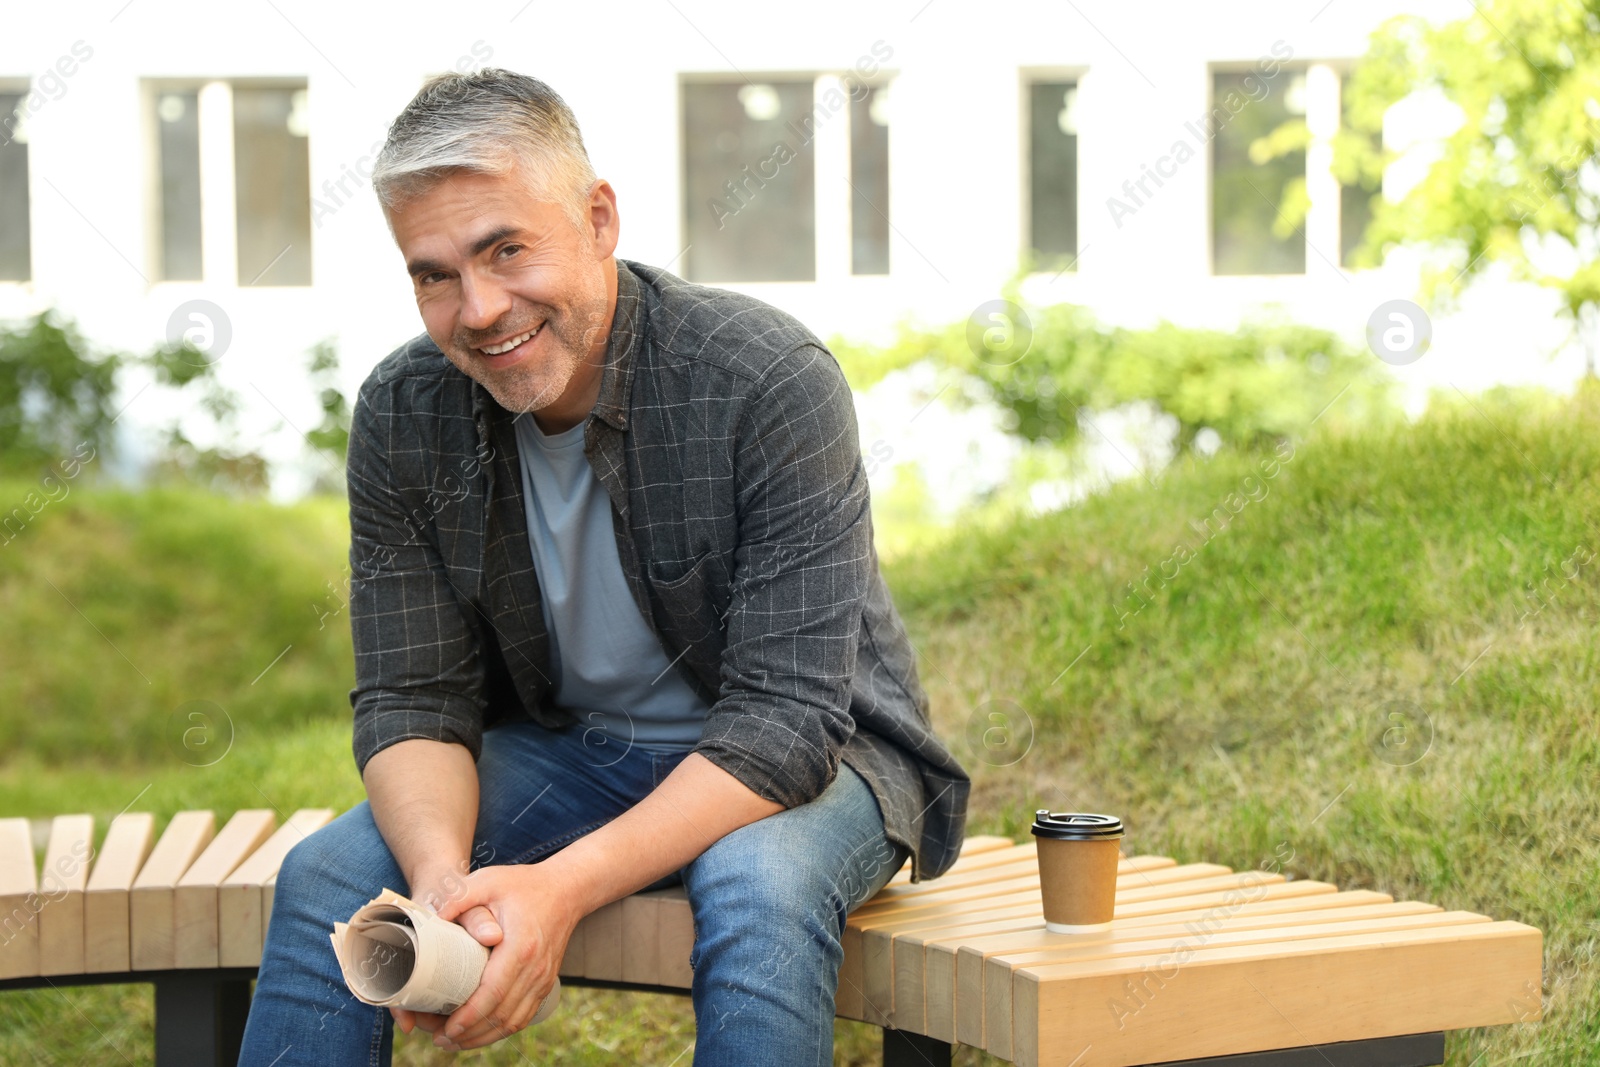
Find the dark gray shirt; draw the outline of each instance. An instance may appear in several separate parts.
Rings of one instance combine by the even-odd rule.
[[[881,807],[889,839],[911,850],[913,879],[935,877],[955,861],[963,836],[970,779],[932,730],[911,644],[879,570],[851,392],[835,359],[801,322],[753,297],[686,282],[660,269],[618,259],[618,293],[597,403],[584,424],[584,452],[610,499],[618,558],[630,595],[680,675],[710,707],[696,750],[763,797],[791,808],[821,795],[845,760],[866,779]],[[356,661],[353,750],[359,768],[384,747],[412,737],[461,743],[477,758],[484,729],[523,716],[551,729],[572,729],[576,717],[555,702],[550,647],[529,540],[512,417],[422,335],[383,359],[364,383],[355,406],[348,465],[352,539],[351,613]]]

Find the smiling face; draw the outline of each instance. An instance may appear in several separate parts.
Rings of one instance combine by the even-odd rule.
[[[519,169],[503,175],[456,171],[389,212],[390,223],[414,286],[417,303],[429,335],[455,367],[483,385],[501,406],[512,412],[532,411],[545,432],[560,432],[584,419],[595,404],[616,295],[615,250],[619,228],[614,193],[605,181],[596,181],[586,206],[585,224],[580,230],[547,194],[531,192]]]

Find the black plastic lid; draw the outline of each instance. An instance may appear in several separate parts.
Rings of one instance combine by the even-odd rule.
[[[1060,840],[1107,840],[1121,838],[1124,834],[1123,824],[1119,818],[1111,815],[1088,813],[1052,813],[1046,809],[1036,811],[1036,818],[1031,831],[1036,836]]]

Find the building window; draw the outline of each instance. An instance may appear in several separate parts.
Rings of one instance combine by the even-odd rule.
[[[888,86],[847,73],[747,82],[685,80],[682,86],[685,276],[696,282],[803,282],[888,273],[891,216],[888,165]]]
[[[852,273],[858,275],[883,275],[889,273],[889,203],[888,86],[866,86],[851,96],[850,134]]]
[[[303,82],[270,84],[212,82],[201,84],[154,84],[147,88],[153,118],[156,180],[151,206],[156,231],[152,245],[156,278],[168,281],[197,281],[244,286],[307,286],[311,284],[311,202],[306,89]]]
[[[311,220],[308,140],[306,126],[306,89],[277,87],[254,88],[236,87],[233,94],[233,109],[238,272],[241,285],[311,285]]]
[[[31,245],[28,148],[22,105],[27,94],[25,90],[16,92],[0,92],[0,281],[28,281],[31,277]]]
[[[683,84],[687,275],[694,281],[811,281],[815,279],[815,176],[813,80],[754,83],[687,83]]]
[[[1078,256],[1077,167],[1077,116],[1078,86],[1076,81],[1036,81],[1028,85],[1028,170],[1029,242],[1036,270],[1060,270],[1071,264]]]
[[[1340,267],[1350,267],[1353,253],[1360,245],[1373,216],[1373,200],[1381,193],[1381,181],[1361,179],[1351,184],[1340,184]],[[1349,110],[1343,89],[1348,77],[1348,72],[1340,78],[1341,127],[1349,132],[1352,128],[1348,120]],[[1369,135],[1369,145],[1375,152],[1381,148],[1381,135]]]
[[[1306,114],[1306,69],[1280,66],[1269,76],[1256,69],[1248,72],[1213,71],[1213,103],[1207,120],[1212,140],[1212,240],[1213,272],[1218,275],[1304,274],[1306,267],[1306,239],[1298,227],[1288,227],[1280,218],[1280,207],[1291,188],[1305,189],[1306,151],[1301,146],[1259,163],[1251,159],[1251,145],[1290,120]]]
[[[159,259],[156,277],[162,280],[199,280],[203,278],[202,264],[198,91],[174,91],[157,94],[155,103],[159,184]]]

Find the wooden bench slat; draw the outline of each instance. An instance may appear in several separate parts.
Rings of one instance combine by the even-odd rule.
[[[850,924],[860,929],[861,983],[866,1021],[881,1025],[891,1025],[894,982],[891,932],[884,929],[899,914],[911,914],[890,907],[852,915]],[[1219,866],[1211,864],[1189,864],[1186,879],[1151,885],[1145,884],[1142,871],[1118,875],[1116,900],[1119,915],[1125,904],[1147,903],[1181,897],[1197,887],[1228,889],[1244,884],[1258,886],[1274,881],[1283,882],[1282,876],[1255,872],[1215,874]],[[963,887],[945,896],[947,901],[962,900],[976,915],[986,912],[993,902],[986,889],[997,891],[1008,888],[1030,892],[1038,900],[1038,873],[1035,869],[1027,878],[984,886]]]
[[[1229,879],[1222,879],[1220,884],[1195,893],[1186,889],[1182,895],[1127,902],[1118,899],[1116,910],[1117,919],[1132,919],[1208,908],[1247,888],[1264,900],[1270,900],[1331,893],[1337,891],[1334,885],[1308,880],[1285,881],[1281,875],[1274,875],[1265,884],[1252,882],[1250,871]]]
[[[1013,842],[1010,838],[988,835],[967,836],[955,861],[946,873],[955,873],[960,870],[972,869],[972,865],[985,855],[991,852],[1013,846]],[[910,884],[910,865],[909,858],[899,871],[890,878],[886,885]]]
[[[40,975],[78,974],[85,973],[85,893],[93,850],[94,820],[90,814],[58,815],[52,820],[51,831],[40,875],[39,950]]]
[[[1200,1057],[1539,1019],[1543,935],[1522,923],[1489,921],[1460,926],[1393,931],[1253,946],[1201,947],[1157,988],[1148,969],[1174,970],[1161,956],[1128,957],[1109,970],[1104,964],[1070,964],[1018,970],[1014,980],[1015,1062],[1023,1067],[1070,1063],[1084,1050],[1077,1067],[1123,1067],[1184,1057]],[[1107,1005],[1124,1003],[1136,979],[1147,988],[1136,1014],[1117,1016]],[[1240,1004],[1260,1005],[1241,1016]]]
[[[1100,943],[1030,952],[1022,951],[991,956],[983,961],[981,988],[958,989],[958,1004],[966,996],[982,1007],[983,1025],[981,1039],[993,1046],[996,1055],[1010,1056],[1017,1037],[1006,1033],[1014,1016],[1015,976],[1024,969],[1035,973],[1070,964],[1105,969],[1131,957],[1166,958],[1186,948],[1250,946],[1265,950],[1280,944],[1362,934],[1439,927],[1460,927],[1491,921],[1486,917],[1466,912],[1446,912],[1424,906],[1423,910],[1353,918],[1344,921],[1302,924],[1293,915],[1266,920],[1225,920],[1209,936],[1179,927],[1166,927],[1129,931]],[[1150,937],[1158,929],[1162,936]]]
[[[637,893],[621,901],[621,981],[686,989],[692,987],[692,974],[688,962],[693,943],[693,921],[686,890],[681,885]]]
[[[986,891],[1000,892],[1016,886],[1037,888],[1039,878],[1036,858],[999,866],[955,880],[938,880],[925,886],[903,887],[892,894],[881,893],[851,912],[851,919],[874,917],[893,913],[899,909],[921,907],[932,903],[959,900],[982,900]],[[1232,873],[1229,868],[1213,864],[1168,865],[1162,868],[1148,866],[1140,858],[1120,860],[1117,878],[1118,900],[1143,898],[1127,895],[1138,889],[1150,897],[1175,895],[1166,886],[1182,884],[1196,886],[1208,879],[1227,877]]]
[[[931,1037],[950,1033],[948,1039],[983,1048],[985,1024],[983,990],[988,975],[984,968],[987,957],[1005,952],[1020,929],[1013,923],[993,923],[992,932],[973,927],[973,936],[959,944],[942,936],[944,931],[931,931],[923,962]],[[1257,919],[1295,921],[1314,916],[1336,916],[1347,912],[1354,914],[1385,914],[1381,909],[1400,908],[1403,914],[1422,909],[1443,910],[1429,904],[1394,904],[1388,896],[1368,891],[1334,892],[1334,887],[1325,883],[1294,883],[1267,885],[1267,892],[1298,886],[1326,887],[1326,892],[1263,899],[1236,905],[1220,893],[1208,907],[1195,910],[1116,918],[1117,929],[1126,930],[1204,922],[1219,910],[1227,908],[1242,922]],[[933,1011],[932,1004],[953,1004],[954,1031],[948,1028],[941,1013]],[[1035,914],[1028,929],[1043,931],[1043,919]]]
[[[954,1014],[930,1014],[930,1036],[977,1046],[984,1031],[981,1000],[974,1004],[971,998],[957,997],[957,982],[981,988],[983,955],[969,952],[964,959],[957,948],[934,940],[932,950],[923,954],[927,1003],[955,1002]],[[1264,899],[1240,906],[1240,913],[1304,912],[1308,909],[1334,909],[1390,900],[1378,893],[1340,893],[1325,881],[1293,881],[1263,886]],[[1117,915],[1117,926],[1124,929],[1190,921],[1230,901],[1230,893],[1213,893],[1198,897],[1178,897],[1183,901],[1195,901],[1193,909],[1156,910],[1145,915]],[[1019,926],[1013,921],[1001,921],[977,935],[1017,933]],[[1043,928],[1043,917],[1036,912],[1029,917],[1032,928]],[[1154,910],[1163,903],[1158,901],[1143,906]]]
[[[174,960],[177,967],[217,967],[219,960],[219,892],[221,882],[272,834],[276,825],[275,813],[269,809],[241,809],[234,814],[176,884],[174,900]]]
[[[130,946],[130,891],[154,844],[154,816],[149,813],[125,813],[114,817],[93,864],[86,887],[84,918],[85,961],[83,973],[109,973],[129,970],[131,965]]]
[[[1230,889],[1242,885],[1260,884],[1264,881],[1284,881],[1283,875],[1260,872],[1226,873],[1205,873],[1202,869],[1216,865],[1194,864],[1188,866],[1201,876],[1157,885],[1148,885],[1124,889],[1119,881],[1117,900],[1118,907],[1152,901],[1170,899],[1177,895],[1204,892],[1214,889]]]
[[[584,976],[600,980],[622,981],[623,940],[622,927],[623,899],[605,905],[591,913],[583,921],[586,926],[584,941]]]
[[[1223,865],[1209,863],[1175,864],[1160,868],[1142,868],[1127,872],[1120,872],[1118,876],[1118,889],[1147,888],[1181,882],[1192,881],[1199,878],[1233,874],[1233,869]]]
[[[584,955],[587,917],[578,923],[570,937],[557,974],[560,978],[584,977]]]
[[[965,921],[981,921],[1022,916],[1042,918],[1040,898],[1036,884],[991,897],[907,906],[892,912],[871,913],[853,912],[847,932],[859,934],[866,930],[908,930],[936,926],[948,926]],[[1119,907],[1118,918],[1125,918],[1124,912],[1136,909]],[[1333,886],[1326,886],[1326,892],[1333,892]],[[1147,910],[1153,905],[1141,905]],[[1210,900],[1205,895],[1200,900]]]
[[[958,854],[957,863],[965,859],[991,850],[1009,847],[1014,844],[1013,838],[997,835],[974,835],[965,838],[961,849]]]
[[[1036,896],[1038,892],[1038,872],[1003,872],[1001,876],[974,884],[947,886],[903,898],[879,901],[876,897],[849,914],[850,922],[861,925],[946,904],[978,902],[1003,893],[1032,891]]]
[[[863,1021],[882,1017],[882,1013],[875,1009],[869,1012],[865,997],[862,952],[862,923],[876,913],[867,911],[879,898],[874,897],[851,913],[842,941],[844,953],[836,997],[836,1011],[839,1017]],[[990,898],[973,897],[953,903],[937,898],[898,901],[896,914],[915,918],[1023,904],[1035,909],[1040,907],[1036,879],[1030,893],[1027,885],[1018,893],[1015,888]],[[1175,861],[1166,857],[1140,855],[1119,860],[1119,878],[1125,874],[1176,867]],[[941,880],[934,880],[928,888],[937,888]]]
[[[1300,925],[1343,922],[1355,917],[1375,915],[1407,915],[1422,912],[1439,912],[1444,909],[1422,902],[1383,902],[1346,906],[1337,900],[1343,893],[1294,898],[1271,911],[1252,911],[1249,901],[1219,904],[1201,911],[1160,914],[1125,920],[1117,919],[1106,936],[1114,941],[1160,936],[1168,930],[1204,931],[1213,928]],[[953,953],[962,949],[974,957],[1037,951],[1046,952],[1059,950],[1070,955],[1078,952],[1086,941],[1047,931],[1041,917],[1030,924],[1001,932],[987,933],[970,926],[896,936],[908,944],[935,946]]]
[[[894,999],[894,1024],[939,1038],[981,1047],[983,1026],[981,992],[984,978],[981,964],[988,957],[1039,947],[1050,951],[1067,947],[1061,935],[1048,933],[1037,911],[1025,918],[917,928],[893,933]],[[1298,897],[1276,905],[1277,911],[1248,913],[1238,922],[1277,925],[1384,914],[1408,914],[1441,909],[1426,904],[1368,904],[1366,908],[1390,908],[1391,912],[1322,904],[1336,895]],[[1143,928],[1182,930],[1195,924],[1215,921],[1216,907],[1207,912],[1167,914],[1119,920],[1113,931],[1120,936],[1145,935]],[[1228,911],[1234,916],[1245,912],[1247,905],[1240,905]],[[1295,916],[1281,913],[1294,908]]]
[[[638,892],[622,900],[621,971],[623,981],[644,984],[655,984],[659,973],[660,951],[658,922],[659,912],[659,898],[655,893]]]
[[[174,901],[178,881],[215,836],[215,814],[210,811],[182,811],[172,817],[135,880],[130,893],[130,957],[134,970],[172,969],[175,965],[175,928]]]
[[[931,930],[922,963],[927,977],[930,1004],[955,999],[955,1039],[982,1048],[984,1025],[981,992],[989,976],[983,968],[988,958],[1012,950],[1018,938],[1032,931],[1043,931],[1043,919],[1036,913],[1025,927],[1012,923],[989,923],[985,928],[971,927],[972,936],[958,944],[943,930]],[[1364,891],[1338,893],[1326,882],[1272,883],[1262,888],[1263,898],[1239,904],[1236,897],[1225,893],[1213,894],[1204,907],[1138,916],[1117,916],[1115,930],[1126,931],[1188,923],[1204,923],[1223,910],[1242,921],[1292,915],[1334,916],[1350,909],[1400,907],[1403,914],[1420,909],[1442,910],[1428,904],[1395,905],[1387,895]],[[1272,896],[1295,888],[1294,895]]]
[[[983,854],[972,868],[946,875],[935,881],[910,885],[888,886],[860,906],[856,910],[918,900],[928,894],[1022,876],[1037,875],[1037,854],[1032,843],[1009,850],[999,850]],[[1209,875],[1232,873],[1230,868],[1212,864],[1202,864],[1180,867],[1172,860],[1161,857],[1137,857],[1119,861],[1119,886],[1125,878],[1129,885],[1151,885]]]
[[[689,963],[694,943],[695,931],[692,910],[684,887],[679,886],[663,891],[660,907],[660,967],[659,984],[685,989],[693,988],[693,972]]]
[[[289,851],[302,840],[331,821],[334,816],[333,808],[299,809],[220,882],[218,889],[218,960],[221,967],[259,965],[270,913],[265,908],[265,883],[275,877]]]
[[[0,818],[0,978],[36,976],[39,972],[38,885],[31,831],[26,818]]]
[[[1031,858],[1021,861],[1013,861],[959,875],[949,875],[928,883],[888,887],[860,905],[852,914],[871,913],[904,905],[911,905],[929,898],[936,898],[958,890],[977,888],[1018,878],[1037,877],[1036,860]]]

